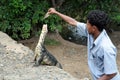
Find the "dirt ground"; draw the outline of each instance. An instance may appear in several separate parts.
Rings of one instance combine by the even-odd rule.
[[[91,77],[88,66],[87,61],[87,47],[82,45],[78,45],[74,43],[64,40],[60,35],[54,34],[47,34],[47,38],[48,37],[52,39],[54,39],[60,42],[62,44],[58,45],[50,46],[52,45],[46,45],[47,50],[56,57],[58,61],[62,64],[64,70],[72,75],[77,78],[80,79],[88,78],[91,79]],[[119,34],[120,36],[120,31],[116,32],[115,32],[111,34],[110,35],[110,36],[113,42],[118,49],[118,50],[117,62],[118,66],[120,72],[120,61],[119,63],[120,59],[120,38]],[[35,47],[38,40],[38,38],[30,38],[32,39],[21,41],[24,45],[25,45],[29,47],[34,50]]]

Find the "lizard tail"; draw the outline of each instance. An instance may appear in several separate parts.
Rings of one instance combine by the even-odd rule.
[[[58,68],[63,69],[61,64],[58,62],[56,65]]]

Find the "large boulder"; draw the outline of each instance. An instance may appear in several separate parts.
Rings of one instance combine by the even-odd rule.
[[[33,63],[32,62],[34,54],[32,50],[31,50],[27,47],[10,38],[8,35],[2,32],[0,32],[0,80],[77,80],[77,79],[73,77],[68,73],[66,72],[62,69],[60,69],[54,66],[44,66],[46,65],[42,66],[42,65],[38,67],[33,67]]]

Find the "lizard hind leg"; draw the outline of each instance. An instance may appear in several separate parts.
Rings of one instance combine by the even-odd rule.
[[[36,57],[34,62],[36,63],[32,66],[37,66],[41,65],[42,62],[44,58],[44,55],[40,54],[42,55],[37,56],[37,59]]]

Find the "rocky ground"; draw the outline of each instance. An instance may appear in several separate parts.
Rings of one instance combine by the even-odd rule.
[[[60,36],[55,34],[48,34],[47,37],[58,41],[62,44],[56,45],[45,45],[48,51],[56,57],[58,61],[62,64],[63,68],[63,70],[56,68],[58,67],[49,66],[45,66],[33,67],[31,62],[33,59],[34,52],[29,49],[35,50],[34,49],[38,40],[36,37],[28,40],[20,41],[19,40],[19,44],[15,41],[14,41],[4,34],[0,32],[0,80],[87,80],[89,77],[89,80],[91,80],[91,75],[90,75],[87,63],[87,50],[86,46],[80,45],[75,44],[65,40]],[[110,34],[112,40],[118,49],[118,50],[117,62],[118,66],[120,72],[120,62],[119,64],[120,58],[120,32],[115,32],[112,34]],[[24,44],[25,46],[21,45]],[[29,47],[24,47],[27,46]]]
[[[34,55],[33,51],[31,50],[27,47],[26,47],[20,43],[18,43],[10,38],[10,37],[2,32],[0,32],[0,80],[78,80],[78,79],[73,77],[73,76],[66,72],[65,71],[64,69],[60,69],[54,66],[42,66],[42,65],[38,67],[33,67],[33,62],[32,64],[33,59],[33,55]]]

